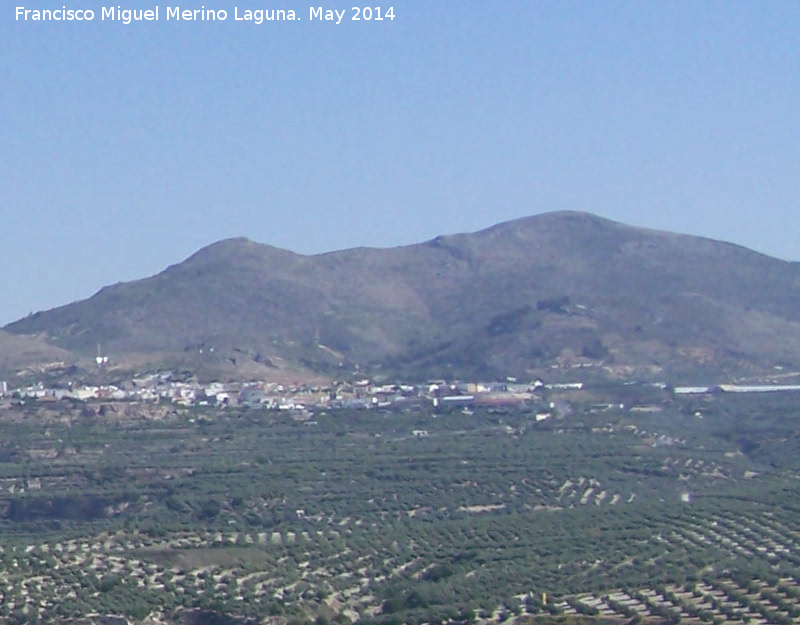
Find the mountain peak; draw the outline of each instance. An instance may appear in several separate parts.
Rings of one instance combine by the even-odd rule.
[[[203,247],[177,266],[185,264],[190,266],[225,263],[236,264],[247,264],[267,262],[275,262],[279,259],[285,259],[291,257],[297,257],[298,255],[290,251],[254,241],[244,236],[240,236],[221,240]]]

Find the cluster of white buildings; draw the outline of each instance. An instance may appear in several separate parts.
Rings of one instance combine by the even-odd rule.
[[[722,384],[714,386],[697,386],[675,387],[673,392],[677,395],[706,394],[717,393],[754,393],[777,392],[796,392],[800,391],[800,385],[787,385],[783,384],[761,385],[749,385]]]
[[[158,372],[117,384],[97,385],[64,384],[56,388],[41,384],[11,389],[4,382],[0,388],[0,395],[7,399],[55,402],[64,400],[83,401],[95,400],[169,403],[186,406],[255,406],[278,410],[304,410],[312,408],[341,408],[358,409],[383,408],[415,403],[427,403],[434,406],[521,404],[539,400],[541,389],[580,389],[582,384],[546,385],[539,380],[525,385],[514,381],[498,383],[432,381],[422,385],[391,383],[379,384],[367,379],[351,382],[337,382],[330,385],[289,385],[265,382],[213,382],[207,383],[176,381],[172,372]]]

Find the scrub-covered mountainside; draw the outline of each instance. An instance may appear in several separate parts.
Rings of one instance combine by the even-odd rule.
[[[537,369],[583,364],[632,375],[746,374],[778,368],[800,368],[800,265],[772,258],[729,243],[627,226],[584,213],[557,212],[506,222],[476,233],[441,236],[421,244],[387,249],[356,248],[307,257],[241,238],[217,242],[153,277],[106,287],[89,299],[35,314],[6,326],[5,331],[34,338],[79,355],[94,355],[97,345],[118,362],[170,364],[243,376],[277,376],[289,372],[324,373],[378,371],[406,377],[526,376]]]
[[[0,330],[0,375],[6,372],[21,372],[28,371],[35,372],[53,370],[62,370],[72,364],[75,359],[70,353],[43,341],[16,335]]]

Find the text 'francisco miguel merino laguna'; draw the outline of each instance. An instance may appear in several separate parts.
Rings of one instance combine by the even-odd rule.
[[[120,6],[112,7],[101,7],[99,11],[88,9],[70,9],[65,6],[55,9],[28,9],[16,6],[16,21],[94,21],[98,16],[101,21],[117,21],[126,24],[143,21],[160,21],[160,17],[165,16],[165,21],[226,21],[231,17],[236,21],[245,21],[260,24],[266,21],[296,21],[301,19],[294,10],[276,9],[242,9],[234,7],[232,17],[227,10],[206,9],[203,5],[200,9],[183,9],[177,6],[167,7],[162,12],[159,6],[149,9],[124,9]],[[394,21],[393,7],[354,7],[349,10],[332,10],[319,7],[309,7],[309,20],[332,22],[338,24],[349,15],[351,21]]]

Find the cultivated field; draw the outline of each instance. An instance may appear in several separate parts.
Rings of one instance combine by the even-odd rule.
[[[77,406],[29,404],[5,408],[0,424],[0,594],[0,618],[5,622],[54,622],[95,613],[173,619],[198,607],[219,618],[250,618],[285,623],[328,622],[433,623],[536,618],[540,621],[742,622],[783,625],[800,620],[800,509],[797,504],[798,468],[787,450],[797,429],[792,402],[770,398],[771,403],[730,405],[709,399],[700,420],[696,404],[669,403],[657,414],[618,409],[598,412],[576,403],[570,416],[537,423],[535,410],[382,413],[367,411],[294,416],[263,411],[157,410],[100,404]],[[744,421],[749,410],[770,417]]]

